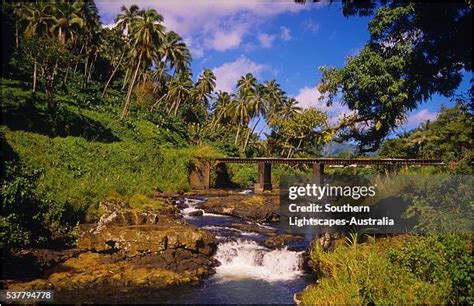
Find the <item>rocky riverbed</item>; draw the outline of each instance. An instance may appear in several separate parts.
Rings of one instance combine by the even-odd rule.
[[[148,209],[132,209],[127,203],[116,201],[102,202],[99,209],[105,212],[97,223],[81,225],[77,248],[59,251],[40,249],[13,251],[5,256],[6,264],[11,263],[8,274],[10,278],[3,283],[9,289],[54,289],[56,293],[63,291],[73,291],[79,289],[112,288],[115,293],[122,288],[126,290],[135,287],[147,287],[157,289],[198,281],[214,272],[215,260],[211,259],[216,249],[216,241],[214,235],[205,230],[198,229],[182,220],[177,210],[172,206],[168,205],[158,210]],[[27,264],[29,273],[23,270]]]

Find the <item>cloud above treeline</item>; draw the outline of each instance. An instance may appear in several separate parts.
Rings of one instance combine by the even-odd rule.
[[[216,77],[216,91],[220,90],[225,91],[230,93],[234,91],[237,82],[239,78],[248,73],[252,73],[256,78],[260,78],[262,73],[269,68],[265,65],[257,63],[242,55],[234,61],[225,63],[218,67],[212,69]]]

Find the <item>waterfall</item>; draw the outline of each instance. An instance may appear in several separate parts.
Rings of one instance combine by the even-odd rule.
[[[302,262],[302,252],[289,251],[286,247],[282,249],[271,250],[259,245],[254,241],[244,240],[240,240],[219,243],[215,258],[222,264],[216,268],[216,277],[224,281],[234,279],[240,279],[251,278],[264,280],[270,282],[291,280],[303,274],[301,266]]]

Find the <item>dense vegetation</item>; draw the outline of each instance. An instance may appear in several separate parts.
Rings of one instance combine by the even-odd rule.
[[[456,235],[438,235],[415,236],[379,239],[375,240],[370,237],[366,243],[360,243],[356,240],[351,240],[345,245],[339,246],[332,252],[323,252],[317,244],[311,251],[311,257],[315,266],[315,270],[320,278],[320,282],[304,291],[302,298],[303,304],[312,304],[316,301],[323,304],[421,304],[472,303],[474,296],[474,288],[472,284],[472,275],[474,271],[474,264],[472,255],[473,249],[472,241]]]

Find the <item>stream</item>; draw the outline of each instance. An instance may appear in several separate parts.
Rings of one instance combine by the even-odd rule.
[[[268,303],[286,304],[293,303],[293,294],[301,291],[311,282],[311,277],[303,272],[302,265],[304,248],[308,246],[309,239],[295,243],[291,243],[284,248],[272,250],[262,245],[267,235],[243,231],[231,226],[236,223],[250,223],[233,217],[203,212],[202,216],[190,216],[191,213],[197,210],[196,206],[207,199],[203,197],[185,198],[185,203],[189,206],[181,210],[182,215],[189,223],[207,230],[215,234],[219,242],[215,257],[221,264],[216,268],[216,273],[197,286],[187,286],[172,294],[160,297],[160,303],[244,304],[249,303],[257,304]],[[257,224],[261,227],[274,229],[281,232],[278,228],[265,225]]]

